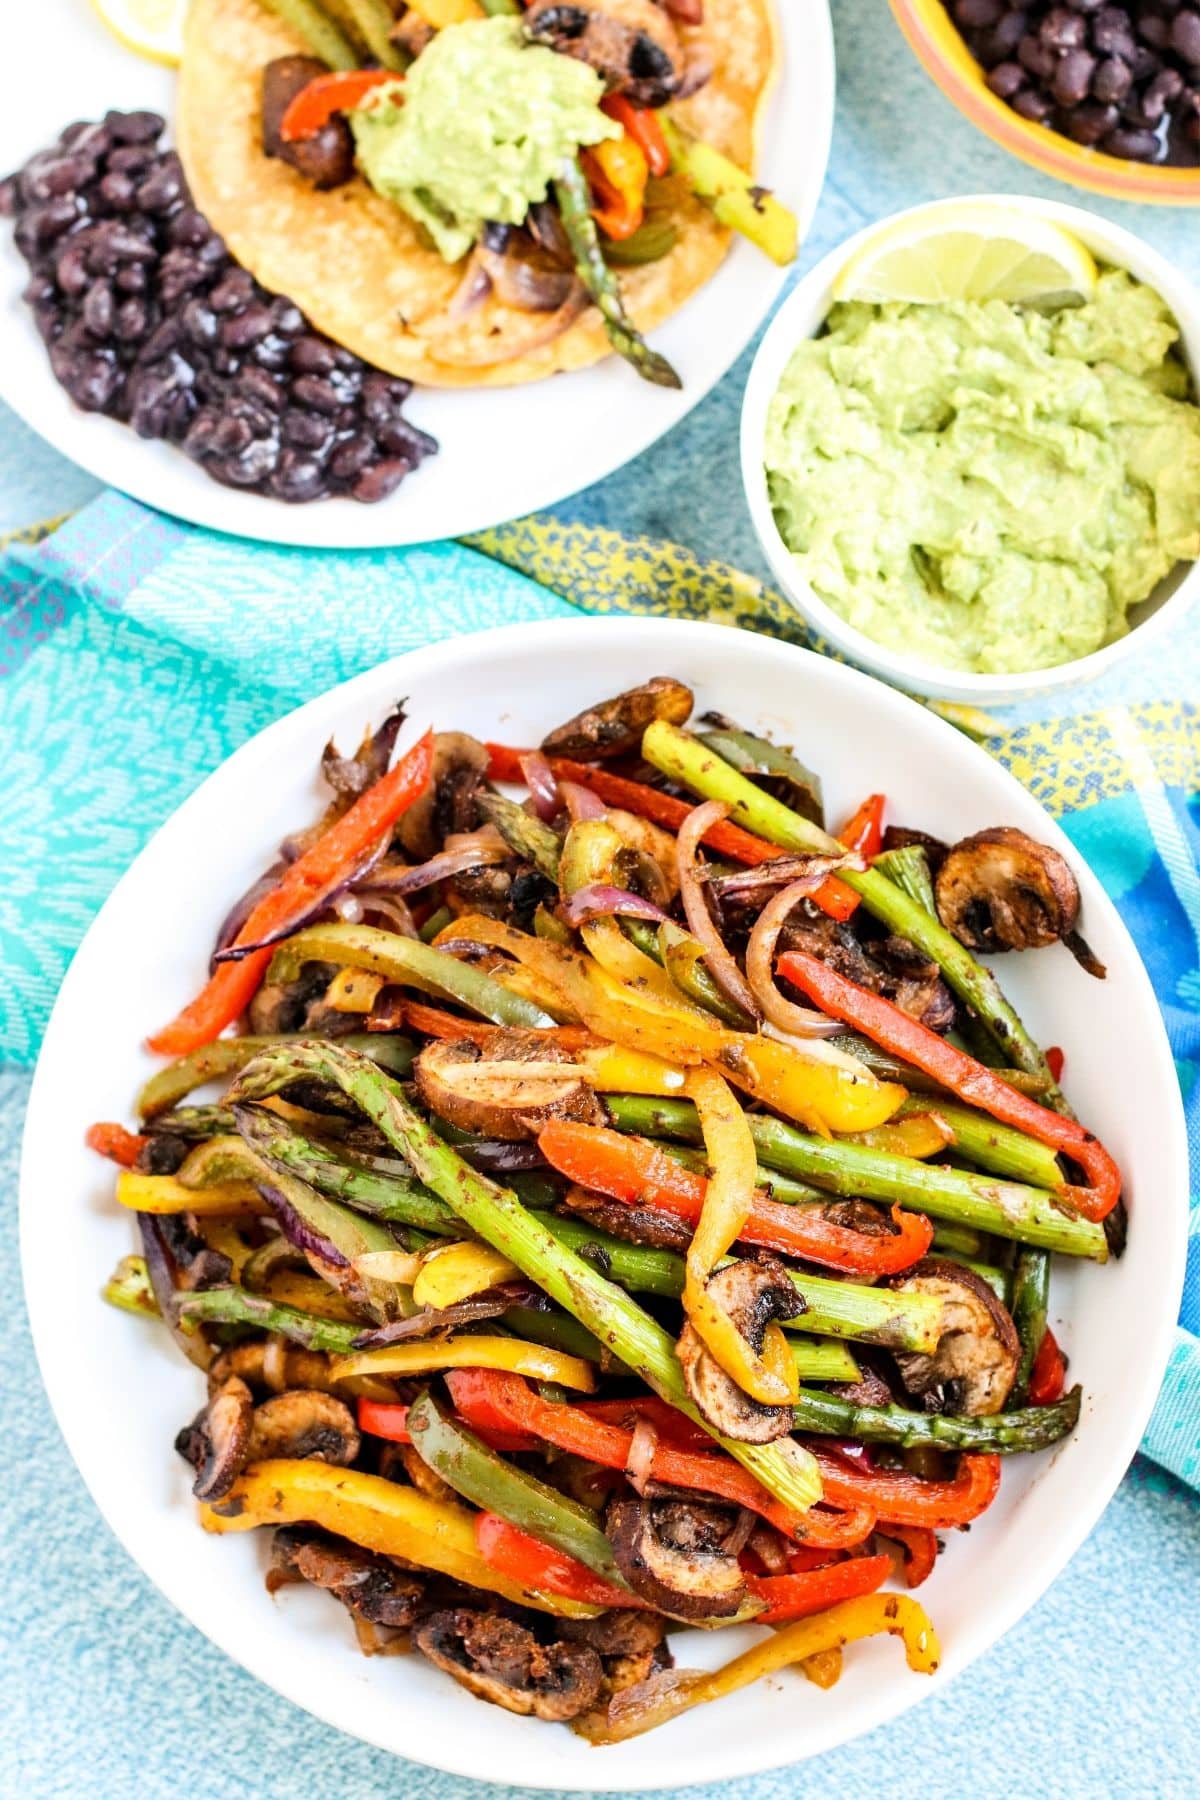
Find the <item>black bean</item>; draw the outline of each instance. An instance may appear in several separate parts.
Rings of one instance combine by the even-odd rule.
[[[112,142],[111,134],[103,123],[88,121],[75,121],[64,128],[59,137],[59,144],[64,147],[84,149],[97,157],[107,151]]]
[[[257,486],[271,476],[275,469],[279,455],[279,446],[273,438],[264,437],[255,439],[235,457],[222,457],[220,465],[221,478],[240,486]]]
[[[1137,34],[1143,44],[1160,51],[1166,46],[1171,33],[1170,22],[1160,15],[1149,14],[1138,21]]]
[[[82,241],[76,240],[68,243],[58,256],[55,263],[55,278],[60,291],[68,297],[75,298],[83,294],[90,284],[91,278],[87,267],[86,246]]]
[[[1003,15],[1005,9],[1004,0],[955,0],[954,15],[960,25],[969,29],[981,29],[993,27]]]
[[[1162,57],[1146,45],[1137,45],[1134,50],[1130,63],[1131,71],[1135,84],[1144,83],[1153,77],[1162,67]]]
[[[282,372],[288,365],[290,346],[288,339],[279,335],[275,330],[271,330],[254,345],[251,353],[254,361],[263,371]]]
[[[306,329],[306,322],[300,309],[292,302],[283,297],[276,297],[272,304],[272,317],[273,331],[286,339],[296,338]]]
[[[1116,106],[1098,101],[1089,101],[1073,109],[1065,122],[1066,133],[1075,141],[1087,146],[1093,146],[1120,124],[1120,115]]]
[[[331,474],[339,481],[349,480],[361,473],[376,455],[376,445],[371,437],[360,434],[347,439],[335,449],[329,464]]]
[[[152,167],[155,159],[153,149],[138,145],[121,145],[107,157],[107,167],[109,172],[123,173],[135,178],[140,178]]]
[[[1183,94],[1185,84],[1182,76],[1175,68],[1165,68],[1157,74],[1142,96],[1141,111],[1151,127],[1157,125],[1164,117],[1168,108]]]
[[[1026,72],[1018,63],[1006,62],[998,65],[991,70],[987,77],[987,86],[1002,99],[1011,100],[1026,83]]]
[[[19,206],[19,181],[17,175],[11,175],[0,181],[0,216],[11,218],[15,216]]]
[[[171,218],[167,230],[168,243],[172,246],[195,247],[201,245],[212,235],[211,228],[201,213],[192,206],[184,206]]]
[[[250,303],[253,297],[255,284],[248,272],[236,267],[214,286],[210,294],[210,303],[215,311],[222,314],[239,312]]]
[[[1057,65],[1057,58],[1054,51],[1037,37],[1028,33],[1021,41],[1017,53],[1020,64],[1031,74],[1041,80],[1050,80]]]
[[[1156,161],[1160,148],[1157,136],[1153,131],[1135,129],[1119,128],[1109,133],[1101,147],[1110,154],[1127,160]]]
[[[110,171],[103,176],[99,184],[99,195],[105,206],[115,212],[123,212],[132,209],[135,202],[135,185],[132,177],[117,171]]]
[[[261,339],[270,331],[271,317],[269,308],[261,303],[252,303],[222,320],[220,327],[220,341],[229,349],[246,349]],[[215,310],[220,310],[216,305],[216,292],[211,298]]]
[[[40,271],[32,275],[22,291],[22,297],[30,306],[56,302],[56,287],[52,277]]]
[[[90,333],[98,339],[102,340],[107,337],[113,326],[116,305],[112,285],[103,278],[92,283],[84,297],[82,309],[82,318]]]
[[[142,358],[146,364],[151,364],[174,352],[182,336],[181,322],[177,316],[167,315],[157,326],[143,347]]]
[[[1004,16],[989,35],[989,44],[994,62],[1011,59],[1028,28],[1028,14],[1018,7]]]
[[[189,342],[196,346],[210,346],[218,340],[218,317],[202,299],[194,298],[184,304],[179,316],[181,327]]]
[[[1106,103],[1120,103],[1129,92],[1133,81],[1129,66],[1118,58],[1108,58],[1097,66],[1092,82],[1092,92],[1096,99]]]
[[[1171,47],[1185,62],[1200,68],[1200,13],[1193,11],[1180,11],[1174,20],[1170,38]]]
[[[1080,47],[1087,42],[1088,28],[1084,19],[1064,6],[1060,6],[1052,9],[1046,16],[1039,28],[1038,34],[1042,42],[1052,49],[1063,51]]]
[[[217,422],[212,438],[213,452],[222,455],[236,455],[249,446],[255,435],[248,421],[243,418],[225,414]]]
[[[138,296],[129,296],[117,309],[113,330],[116,337],[123,343],[136,342],[146,335],[149,324],[149,314],[144,300]]]
[[[332,416],[338,411],[340,403],[338,395],[334,387],[326,380],[306,375],[298,378],[293,384],[293,394],[302,405]]]
[[[325,475],[320,463],[293,450],[284,448],[280,454],[277,469],[271,481],[271,490],[279,499],[295,503],[316,499],[325,492]]]
[[[1129,15],[1124,10],[1106,5],[1095,16],[1091,29],[1092,42],[1096,50],[1105,55],[1119,56],[1130,62],[1135,48]]]
[[[54,302],[41,302],[33,305],[33,314],[36,328],[45,343],[49,346],[60,336],[63,328],[63,320],[60,308]]]
[[[32,259],[63,234],[80,217],[74,196],[63,195],[22,213],[17,222],[14,235],[17,246],[26,257]]]
[[[366,503],[375,503],[389,496],[398,487],[413,465],[402,457],[381,460],[372,465],[357,478],[350,490],[352,497]]]
[[[165,129],[165,120],[157,113],[147,110],[126,113],[110,111],[104,117],[103,124],[113,142],[124,145],[153,143]]]
[[[235,379],[235,392],[242,397],[273,413],[281,411],[284,404],[284,392],[266,371],[252,364],[245,364]]]
[[[289,358],[291,367],[300,375],[327,375],[337,366],[332,347],[327,341],[313,336],[302,336],[293,343]]]
[[[163,163],[152,170],[137,189],[137,199],[139,206],[152,213],[166,213],[179,206],[183,190],[182,171]]]
[[[1032,122],[1043,122],[1050,116],[1052,109],[1051,102],[1040,93],[1028,88],[1018,94],[1013,102],[1013,109],[1021,116]]]
[[[1070,107],[1083,101],[1089,93],[1096,60],[1087,50],[1075,49],[1067,52],[1061,60],[1053,78],[1052,87],[1055,99],[1064,107]]]
[[[116,289],[125,294],[140,294],[147,290],[149,278],[144,264],[124,264],[118,269],[113,279]]]
[[[280,429],[285,442],[298,447],[311,450],[325,446],[329,439],[330,429],[327,421],[323,416],[295,408],[288,408],[282,415]]]

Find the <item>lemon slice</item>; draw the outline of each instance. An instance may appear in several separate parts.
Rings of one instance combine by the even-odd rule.
[[[950,202],[898,218],[875,232],[847,262],[834,283],[835,300],[922,303],[1000,300],[1015,304],[1042,305],[1078,303],[1093,296],[1098,268],[1086,247],[1070,233],[1039,214],[1002,203]]]
[[[93,0],[96,11],[110,31],[128,48],[141,55],[160,63],[174,65],[181,61],[183,46],[183,26],[189,0]]]

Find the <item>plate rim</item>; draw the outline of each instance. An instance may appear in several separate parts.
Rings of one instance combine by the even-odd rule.
[[[227,1634],[217,1637],[145,1560],[132,1538],[133,1531],[96,1492],[75,1447],[77,1438],[61,1389],[51,1385],[42,1351],[50,1317],[48,1299],[33,1263],[37,1204],[32,1191],[42,1117],[54,1117],[47,1052],[84,966],[87,942],[111,908],[116,911],[155,843],[204,790],[240,763],[254,763],[274,736],[281,739],[330,706],[352,704],[358,691],[420,681],[465,659],[482,659],[538,634],[537,648],[571,643],[571,635],[623,632],[630,641],[629,659],[636,663],[638,639],[650,650],[679,643],[682,631],[698,646],[727,647],[729,627],[706,622],[583,616],[552,621],[518,622],[428,645],[399,655],[330,687],[263,728],[232,752],[175,808],[126,869],[85,933],[56,998],[31,1084],[19,1166],[19,1245],[23,1288],[38,1367],[51,1410],[90,1497],[118,1541],[157,1590],[204,1638],[280,1697],[351,1738],[415,1763],[476,1781],[516,1779],[522,1786],[554,1792],[653,1792],[677,1785],[671,1776],[647,1779],[610,1763],[570,1770],[573,1787],[565,1790],[553,1765],[498,1775],[481,1772],[479,1757],[442,1752],[435,1762],[399,1749],[382,1733],[348,1728],[321,1705],[319,1693],[300,1700],[284,1683],[245,1660]],[[1155,1076],[1162,1076],[1173,1128],[1164,1147],[1166,1182],[1179,1202],[1161,1223],[1166,1281],[1160,1312],[1150,1321],[1149,1352],[1141,1361],[1136,1391],[1106,1434],[1105,1476],[1079,1495],[1047,1561],[993,1600],[984,1622],[961,1630],[937,1675],[912,1687],[890,1683],[883,1704],[872,1708],[848,1731],[816,1732],[800,1747],[772,1740],[743,1746],[697,1780],[704,1783],[745,1777],[796,1764],[839,1747],[919,1706],[999,1641],[1038,1601],[1080,1548],[1111,1498],[1136,1450],[1159,1390],[1171,1349],[1186,1259],[1189,1180],[1185,1114],[1165,1024],[1140,953],[1121,916],[1083,856],[1040,802],[1001,763],[917,701],[859,670],[781,640],[739,632],[766,655],[820,669],[821,678],[887,710],[919,709],[926,727],[970,766],[986,768],[1042,815],[1051,840],[1081,864],[1089,908],[1101,910],[1123,945],[1130,974],[1146,1007]]]

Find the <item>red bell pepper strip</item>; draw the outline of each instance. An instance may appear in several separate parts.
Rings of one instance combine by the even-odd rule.
[[[697,1452],[711,1452],[713,1440],[710,1435],[673,1407],[655,1395],[646,1394],[624,1399],[576,1402],[578,1411],[632,1433],[640,1419],[649,1419],[661,1437],[674,1448]]]
[[[624,1470],[628,1463],[633,1433],[590,1415],[578,1406],[545,1402],[523,1378],[495,1370],[461,1369],[448,1372],[446,1379],[458,1416],[473,1430],[529,1436],[605,1468]],[[650,1471],[654,1480],[718,1497],[756,1512],[796,1541],[825,1542],[836,1548],[849,1548],[863,1541],[873,1528],[876,1515],[870,1504],[854,1501],[845,1517],[817,1507],[805,1514],[794,1513],[770,1496],[747,1471],[723,1454],[683,1451],[660,1440],[656,1445]]]
[[[670,172],[671,164],[670,152],[662,126],[655,111],[635,106],[625,95],[610,92],[601,102],[601,110],[621,126],[632,140],[639,145],[646,158],[650,175],[661,178]]]
[[[493,1569],[523,1586],[609,1609],[651,1610],[649,1603],[605,1580],[574,1558],[541,1542],[497,1514],[482,1511],[475,1518],[475,1535],[478,1552]]]
[[[611,1130],[554,1119],[544,1126],[537,1141],[546,1160],[569,1180],[627,1203],[640,1203],[659,1208],[694,1224],[700,1220],[708,1185],[707,1178],[680,1165],[650,1141]],[[903,1214],[897,1205],[892,1212],[897,1234],[872,1236],[831,1223],[812,1209],[775,1202],[758,1190],[738,1239],[844,1272],[880,1275],[902,1272],[922,1258],[932,1244],[933,1226],[923,1214]]]
[[[381,777],[286,870],[275,887],[253,909],[235,940],[235,945],[256,944],[347,871],[422,793],[430,780],[433,758],[433,734],[430,730],[390,771]],[[173,1057],[186,1055],[212,1041],[243,1012],[258,989],[274,951],[266,946],[237,961],[221,964],[198,997],[148,1042],[151,1050]]]
[[[932,1529],[920,1526],[908,1526],[881,1520],[877,1527],[877,1535],[898,1542],[903,1549],[906,1586],[912,1589],[922,1584],[934,1570],[938,1552],[938,1542]]]
[[[838,1602],[875,1592],[892,1573],[892,1561],[886,1554],[851,1559],[806,1572],[763,1577],[746,1573],[746,1586],[752,1595],[766,1604],[767,1610],[757,1616],[755,1624],[778,1625],[819,1612]]]
[[[357,1403],[357,1421],[360,1431],[368,1435],[404,1445],[411,1445],[413,1440],[407,1426],[408,1403],[377,1402],[360,1396]],[[538,1448],[536,1441],[526,1434],[498,1432],[487,1432],[485,1439],[491,1449],[512,1453],[534,1451]]]
[[[393,71],[382,69],[329,72],[316,77],[299,90],[285,109],[280,125],[280,136],[286,144],[315,136],[336,113],[353,109],[359,106],[367,95],[386,83],[396,84],[401,78]]]
[[[1000,1479],[1000,1457],[966,1452],[960,1458],[957,1476],[952,1481],[928,1481],[906,1472],[881,1471],[865,1474],[851,1471],[842,1459],[828,1453],[820,1443],[808,1442],[817,1461],[822,1479],[824,1499],[834,1504],[866,1503],[880,1516],[899,1524],[944,1529],[971,1522],[990,1506],[998,1491]]]
[[[837,834],[838,839],[847,849],[858,851],[868,862],[878,854],[882,845],[883,819],[886,801],[884,795],[876,793],[866,799]]]
[[[1056,1084],[1060,1084],[1065,1063],[1064,1051],[1059,1046],[1050,1046],[1045,1053],[1045,1059],[1052,1077]]]
[[[125,1168],[132,1168],[136,1166],[140,1153],[149,1143],[149,1137],[134,1134],[118,1123],[98,1122],[90,1127],[86,1134],[85,1141],[89,1148]]]
[[[789,951],[780,958],[776,970],[830,1015],[847,1023],[885,1049],[911,1063],[960,1098],[1077,1162],[1089,1178],[1089,1187],[1064,1186],[1057,1193],[1090,1221],[1101,1222],[1120,1199],[1121,1179],[1116,1163],[1098,1139],[1075,1121],[1053,1112],[1008,1085],[1001,1076],[950,1044],[888,1000],[859,986],[806,952]]]
[[[1052,1331],[1046,1329],[1032,1365],[1027,1391],[1029,1403],[1035,1406],[1051,1405],[1062,1397],[1065,1385],[1066,1361]]]
[[[492,1022],[462,1018],[438,1007],[405,999],[401,1006],[402,1021],[413,1030],[427,1036],[449,1040],[466,1039],[482,1044],[495,1035],[497,1028]],[[572,1051],[595,1047],[603,1041],[581,1026],[562,1025],[538,1028],[538,1037],[550,1046]]]

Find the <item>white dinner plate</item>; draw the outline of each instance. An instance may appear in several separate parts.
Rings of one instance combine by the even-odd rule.
[[[656,389],[614,356],[587,370],[508,390],[420,390],[406,404],[407,417],[437,438],[441,448],[388,499],[373,506],[337,499],[296,506],[219,486],[177,448],[138,438],[128,426],[76,409],[56,381],[27,305],[20,298],[29,270],[12,243],[11,222],[0,219],[0,396],[52,445],[100,479],[167,513],[212,529],[278,543],[339,548],[371,548],[456,537],[547,506],[604,478],[653,443],[697,404],[735,361],[769,311],[787,274],[746,241],[736,241],[714,277],[651,337],[682,375],[682,390]],[[5,65],[10,71],[54,69],[53,79],[11,80],[0,113],[0,175],[18,166],[74,119],[100,117],[107,108],[153,107],[171,117],[174,75],[121,48],[85,0],[28,0],[5,10]],[[760,158],[761,176],[798,215],[802,236],[812,220],[827,165],[834,99],[834,54],[827,0],[784,0],[778,7],[782,49],[781,77],[769,104]]]
[[[958,1675],[1036,1601],[1092,1528],[1137,1447],[1165,1366],[1181,1286],[1187,1214],[1187,1152],[1176,1076],[1149,979],[1112,904],[1058,827],[1017,782],[975,745],[909,699],[853,670],[767,638],[698,623],[582,619],[510,627],[403,655],[334,689],[275,724],[239,750],[184,803],[123,877],[77,952],[53,1012],[33,1084],[21,1172],[21,1250],[29,1313],[43,1377],[68,1444],[97,1504],[130,1554],[170,1600],[219,1647],[299,1706],[362,1740],[460,1775],[556,1790],[640,1790],[736,1777],[825,1751],[907,1709]],[[1124,1173],[1132,1221],[1127,1252],[1117,1263],[1056,1266],[1050,1317],[1086,1395],[1079,1431],[1050,1454],[1007,1462],[998,1502],[967,1534],[954,1533],[921,1595],[942,1638],[943,1665],[932,1679],[910,1673],[890,1638],[852,1646],[839,1684],[823,1693],[792,1670],[620,1747],[592,1749],[564,1728],[514,1716],[478,1701],[420,1657],[363,1659],[345,1613],[323,1593],[291,1587],[273,1601],[262,1588],[269,1533],[216,1538],[202,1534],[173,1436],[202,1403],[202,1381],[159,1326],[107,1309],[96,1296],[103,1279],[131,1245],[130,1221],[113,1202],[113,1170],[83,1147],[90,1121],[128,1117],[133,1096],[154,1065],[139,1042],[200,987],[217,922],[272,856],[278,839],[319,811],[318,755],[331,736],[348,746],[403,693],[412,697],[406,743],[430,723],[522,745],[586,704],[655,672],[671,673],[694,685],[698,701],[789,742],[823,778],[830,817],[844,816],[869,790],[886,789],[890,817],[953,839],[984,826],[1011,824],[1057,847],[1079,872],[1085,934],[1110,971],[1104,983],[1089,978],[1060,946],[1004,961],[1003,981],[1037,1037],[1065,1047],[1068,1090],[1082,1118],[1101,1128]],[[715,1666],[756,1635],[747,1628],[673,1638],[680,1666]],[[164,1705],[173,1705],[170,1670],[161,1675]]]

